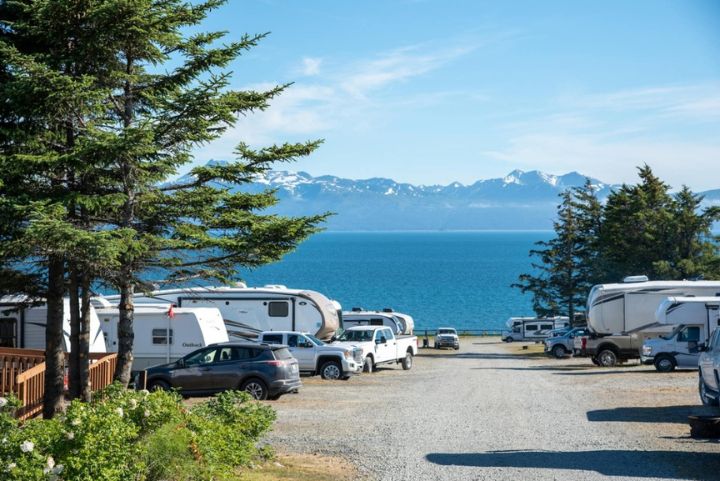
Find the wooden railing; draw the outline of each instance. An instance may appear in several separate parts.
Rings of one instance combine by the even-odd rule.
[[[36,350],[9,348],[0,348],[0,396],[12,393],[17,394],[17,376],[39,364],[44,363],[45,359],[44,351],[40,350]]]
[[[45,364],[43,351],[35,351],[28,354],[28,350],[13,350],[22,351],[27,354],[27,360],[7,362],[7,370],[4,363],[2,373],[4,380],[6,370],[16,372],[7,388],[0,393],[15,393],[22,403],[16,414],[19,419],[24,420],[37,415],[42,412],[45,383]],[[117,360],[117,353],[90,353],[89,379],[91,390],[95,391],[103,388],[112,383]],[[0,352],[0,362],[4,359],[2,350]],[[20,357],[17,353],[12,359]],[[15,368],[23,365],[25,369]],[[34,360],[34,365],[29,364]]]

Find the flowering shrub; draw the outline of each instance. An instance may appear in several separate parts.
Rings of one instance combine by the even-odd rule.
[[[116,384],[97,393],[91,404],[73,401],[64,413],[50,420],[34,419],[20,425],[12,415],[19,404],[15,398],[0,398],[0,479],[29,481],[168,480],[222,479],[231,475],[236,468],[248,463],[262,453],[256,446],[258,439],[271,427],[276,415],[271,408],[251,400],[246,393],[226,392],[191,409],[185,408],[179,395],[169,392],[130,391]]]

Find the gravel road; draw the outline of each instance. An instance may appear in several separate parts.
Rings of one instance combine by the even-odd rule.
[[[656,373],[653,368],[636,365],[606,370],[591,366],[586,359],[551,360],[540,354],[521,350],[518,344],[509,345],[487,339],[464,339],[461,351],[422,350],[410,372],[393,366],[346,381],[329,382],[306,377],[300,394],[287,396],[272,404],[278,411],[278,422],[268,440],[282,451],[342,456],[358,467],[363,476],[375,480],[649,480],[720,480],[720,442],[692,440],[686,421],[688,414],[708,413],[699,403],[696,391],[697,372]]]

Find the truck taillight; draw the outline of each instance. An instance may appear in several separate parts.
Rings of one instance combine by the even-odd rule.
[[[275,367],[284,366],[286,363],[286,361],[278,360],[274,360],[270,361],[267,361],[268,364],[272,366],[277,366]]]

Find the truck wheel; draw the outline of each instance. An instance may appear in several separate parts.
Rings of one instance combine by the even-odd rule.
[[[413,356],[411,352],[407,352],[405,358],[403,358],[402,362],[402,366],[403,370],[409,370],[412,368],[413,362]]]
[[[674,358],[670,356],[666,355],[662,355],[655,358],[654,365],[657,371],[662,372],[672,372],[676,367],[676,363]]]
[[[327,361],[320,367],[320,374],[322,379],[329,380],[336,380],[341,378],[342,374],[342,369],[340,364],[336,361]]]
[[[513,338],[511,337],[507,337],[505,340],[505,342],[509,343],[513,342]]]
[[[363,367],[363,372],[368,373],[372,373],[374,369],[374,365],[373,360],[371,356],[367,356],[365,359]]]
[[[600,364],[597,358],[592,356],[591,361],[594,365],[599,366]]]
[[[605,348],[596,356],[600,366],[605,367],[615,367],[618,361],[618,357],[615,351],[609,348]]]
[[[557,344],[559,345],[554,346],[552,350],[552,353],[555,358],[559,359],[563,358],[567,355],[567,351],[563,345]]]
[[[459,344],[458,346],[454,347],[455,350],[459,350],[460,348]]]
[[[720,403],[717,399],[709,395],[707,387],[704,381],[701,372],[699,378],[699,395],[703,405],[708,406],[718,406]]]
[[[263,400],[267,399],[268,395],[268,390],[265,384],[262,380],[256,378],[252,378],[242,383],[240,390],[248,392],[254,399],[259,400]]]

